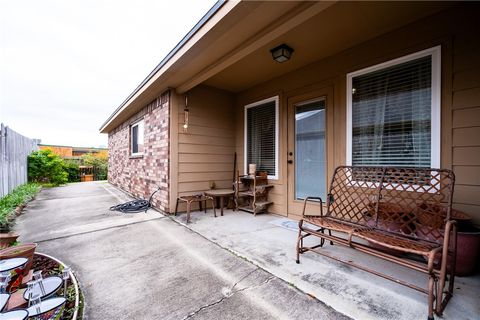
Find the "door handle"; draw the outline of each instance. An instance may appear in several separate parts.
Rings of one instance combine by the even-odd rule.
[[[289,164],[293,164],[293,160],[288,160],[287,163]]]

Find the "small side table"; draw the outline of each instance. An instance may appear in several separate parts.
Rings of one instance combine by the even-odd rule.
[[[234,196],[235,192],[233,190],[229,189],[214,189],[212,190],[206,191],[204,192],[205,196],[210,197],[216,200],[218,197],[220,200],[220,204],[221,216],[223,216],[224,202],[225,197],[227,200],[227,202],[229,198]]]
[[[182,196],[177,198],[176,206],[174,215],[178,214],[177,213],[179,201],[181,201],[186,202],[187,206],[187,218],[186,222],[188,223],[190,222],[190,218],[191,204],[195,202],[199,202],[200,210],[201,212],[202,210],[202,203],[204,203],[205,205],[205,211],[206,213],[206,201],[209,200],[212,202],[213,211],[214,213],[214,217],[216,217],[215,202],[213,197],[205,195],[190,195],[188,196]]]

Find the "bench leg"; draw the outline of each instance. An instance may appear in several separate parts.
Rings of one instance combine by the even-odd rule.
[[[217,217],[216,215],[216,211],[214,198],[211,198],[212,207],[215,219]]]
[[[452,225],[452,232],[447,234],[445,241],[449,245],[446,249],[444,245],[442,256],[440,275],[437,285],[438,285],[437,292],[435,311],[437,315],[441,316],[446,305],[453,294],[455,274],[456,256],[457,234],[456,225]],[[448,288],[446,292],[445,298],[443,298],[443,295],[447,278],[447,265],[450,264],[450,270],[448,276]],[[453,248],[450,257],[449,255],[450,247]]]
[[[429,276],[428,289],[428,320],[432,320],[434,319],[433,312],[434,308],[433,308],[435,296],[434,297],[435,286],[435,282],[436,280],[434,275],[430,274]]]
[[[303,220],[300,220],[299,223],[299,227],[298,225],[299,230],[298,234],[296,252],[296,263],[299,264],[300,262],[300,248],[303,247],[303,242],[302,231],[301,229],[303,224]]]

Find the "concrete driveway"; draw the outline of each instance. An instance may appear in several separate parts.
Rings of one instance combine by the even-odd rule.
[[[71,184],[67,186],[43,190],[18,219],[16,229],[21,235],[20,242],[39,242],[38,251],[52,255],[71,265],[79,280],[86,300],[85,319],[317,319],[345,319],[347,318],[319,301],[303,293],[292,286],[155,211],[126,215],[110,212],[108,207],[131,199],[105,182]]]

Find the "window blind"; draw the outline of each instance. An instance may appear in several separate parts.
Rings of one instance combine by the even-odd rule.
[[[432,65],[432,56],[427,56],[351,78],[352,80],[352,165],[420,167],[431,167],[431,111],[432,81],[431,77]]]
[[[144,132],[143,121],[139,121],[139,122],[131,126],[131,153],[134,154],[138,154],[143,152],[143,140]]]
[[[132,127],[132,153],[138,153],[138,125],[136,125]]]
[[[246,110],[247,114],[247,164],[257,164],[257,171],[265,171],[272,176],[276,174],[276,158],[275,154],[276,148],[276,111],[275,102],[274,101],[252,107],[251,107]]]

